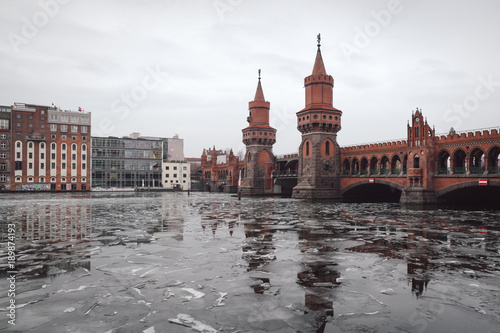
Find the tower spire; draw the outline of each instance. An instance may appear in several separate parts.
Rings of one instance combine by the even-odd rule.
[[[261,83],[261,69],[259,69],[258,72],[258,83],[256,93],[254,99],[255,102],[259,101],[264,102],[265,100]]]
[[[321,37],[319,33],[317,36],[318,45],[317,43],[318,48],[316,57],[312,73],[312,75],[327,75],[322,57],[320,47]]]

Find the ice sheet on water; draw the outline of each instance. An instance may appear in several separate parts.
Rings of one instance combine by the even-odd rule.
[[[210,326],[200,321],[194,319],[194,318],[187,314],[178,314],[176,318],[167,319],[169,320],[169,322],[177,324],[188,327],[196,331],[206,333],[218,333],[218,330],[217,330]]]

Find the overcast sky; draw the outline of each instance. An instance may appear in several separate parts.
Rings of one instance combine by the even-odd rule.
[[[343,111],[342,128],[337,138],[341,146],[406,137],[406,124],[417,106],[437,132],[446,132],[453,126],[457,131],[495,126],[500,126],[500,2],[496,0],[459,1],[373,0],[356,1],[242,0],[90,1],[62,0],[18,1],[0,0],[0,56],[0,104],[9,105],[18,102],[57,106],[75,111],[80,107],[92,113],[92,135],[120,137],[135,132],[148,136],[172,137],[176,134],[183,138],[186,157],[197,157],[208,147],[243,149],[241,130],[247,126],[248,103],[255,95],[258,69],[262,69],[262,84],[265,97],[271,104],[270,125],[278,130],[274,154],[295,153],[300,142],[300,134],[296,128],[296,113],[304,107],[303,78],[311,74],[317,47],[316,35],[321,32],[321,48],[326,70],[335,79],[334,106]]]

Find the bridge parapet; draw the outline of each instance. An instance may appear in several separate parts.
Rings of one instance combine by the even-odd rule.
[[[366,151],[383,150],[406,149],[408,146],[406,140],[402,139],[396,140],[389,140],[389,141],[369,143],[352,146],[341,147],[341,151],[344,153],[357,153]]]
[[[435,140],[436,143],[441,145],[451,143],[468,142],[473,141],[496,140],[500,139],[500,132],[499,127],[491,127],[493,128],[488,128],[458,132],[451,131],[450,133],[446,134],[436,135]]]

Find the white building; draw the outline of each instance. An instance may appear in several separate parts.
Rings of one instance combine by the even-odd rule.
[[[186,162],[162,162],[162,184],[164,188],[177,188],[183,190],[191,190],[191,176],[190,163]]]

